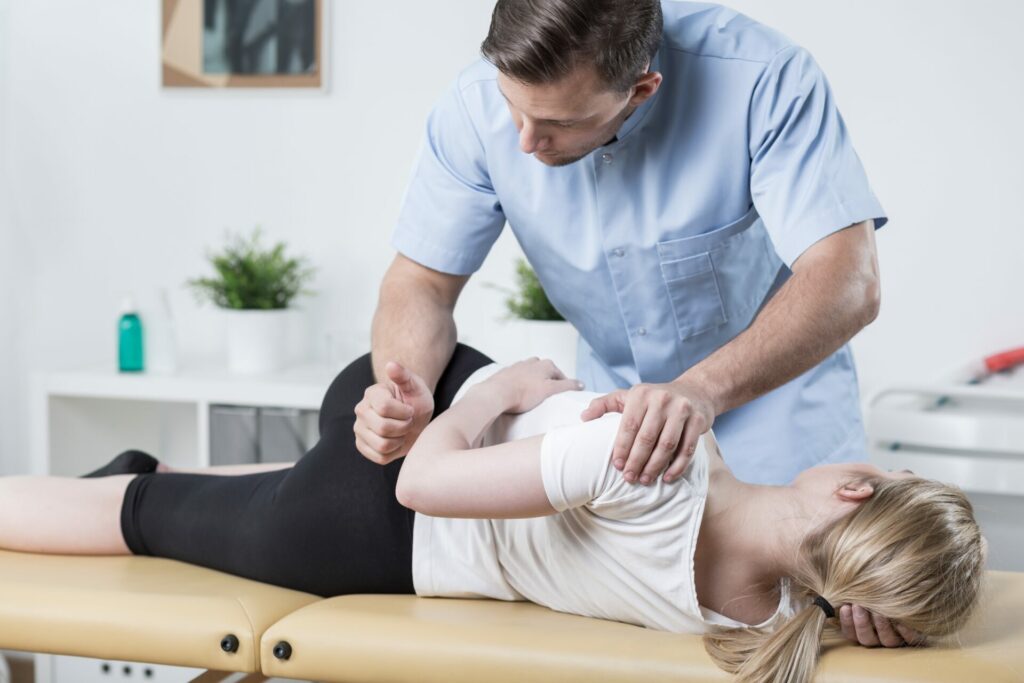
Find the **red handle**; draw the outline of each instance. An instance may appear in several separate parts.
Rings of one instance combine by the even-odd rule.
[[[1024,347],[1022,347],[993,355],[985,358],[984,363],[989,372],[997,372],[1010,369],[1016,366],[1024,363]]]

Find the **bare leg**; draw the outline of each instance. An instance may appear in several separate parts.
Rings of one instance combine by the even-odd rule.
[[[173,467],[161,462],[157,467],[157,472],[169,472],[232,476],[273,471],[293,467],[295,462],[286,462],[282,463],[269,463],[213,466],[204,468],[183,468]]]
[[[129,474],[90,479],[38,476],[11,476],[0,478],[0,548],[24,552],[89,555],[126,555],[131,554],[123,538],[120,525],[120,513],[126,488],[134,475]]]

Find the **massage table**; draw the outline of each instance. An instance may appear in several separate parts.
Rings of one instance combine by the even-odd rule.
[[[618,682],[729,681],[704,652],[700,637],[659,632],[624,624],[558,613],[533,604],[388,595],[353,595],[324,599],[175,561],[148,557],[92,557],[41,555],[0,551],[0,649],[195,667],[206,671],[192,680],[210,683],[244,672],[246,682],[275,677],[342,683]],[[918,681],[992,683],[1024,682],[1024,573],[988,572],[988,587],[978,617],[963,631],[959,648],[866,649],[843,641],[826,647],[816,680],[826,683]]]

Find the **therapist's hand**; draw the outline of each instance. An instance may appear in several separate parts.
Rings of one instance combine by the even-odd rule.
[[[876,647],[880,646],[892,648],[908,645],[916,646],[925,644],[925,638],[915,630],[871,612],[857,605],[844,604],[839,607],[840,626],[843,634],[848,640],[866,647]]]
[[[711,397],[695,383],[679,380],[663,384],[639,384],[627,390],[618,390],[593,400],[580,417],[587,422],[610,412],[619,412],[623,414],[612,453],[613,466],[624,472],[625,481],[649,484],[665,470],[664,477],[666,481],[673,481],[679,477],[688,465],[696,447],[698,437],[708,431],[714,422],[715,412]]]
[[[378,464],[385,465],[407,454],[415,441],[429,422],[434,410],[433,394],[422,378],[397,363],[390,362],[385,367],[386,379],[366,389],[363,399],[355,407],[356,420],[353,430],[355,434],[357,448],[364,457]]]

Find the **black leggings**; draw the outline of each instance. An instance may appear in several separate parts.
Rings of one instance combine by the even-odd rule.
[[[240,476],[170,473],[140,474],[129,483],[121,510],[121,530],[131,552],[180,560],[256,580],[327,597],[355,593],[412,593],[412,533],[414,513],[396,502],[395,487],[403,459],[382,466],[369,461],[356,450],[353,431],[355,406],[374,380],[369,353],[346,367],[328,388],[319,414],[320,440],[292,468]],[[469,375],[492,360],[472,348],[459,344],[439,381],[434,397],[436,415],[445,410]]]

